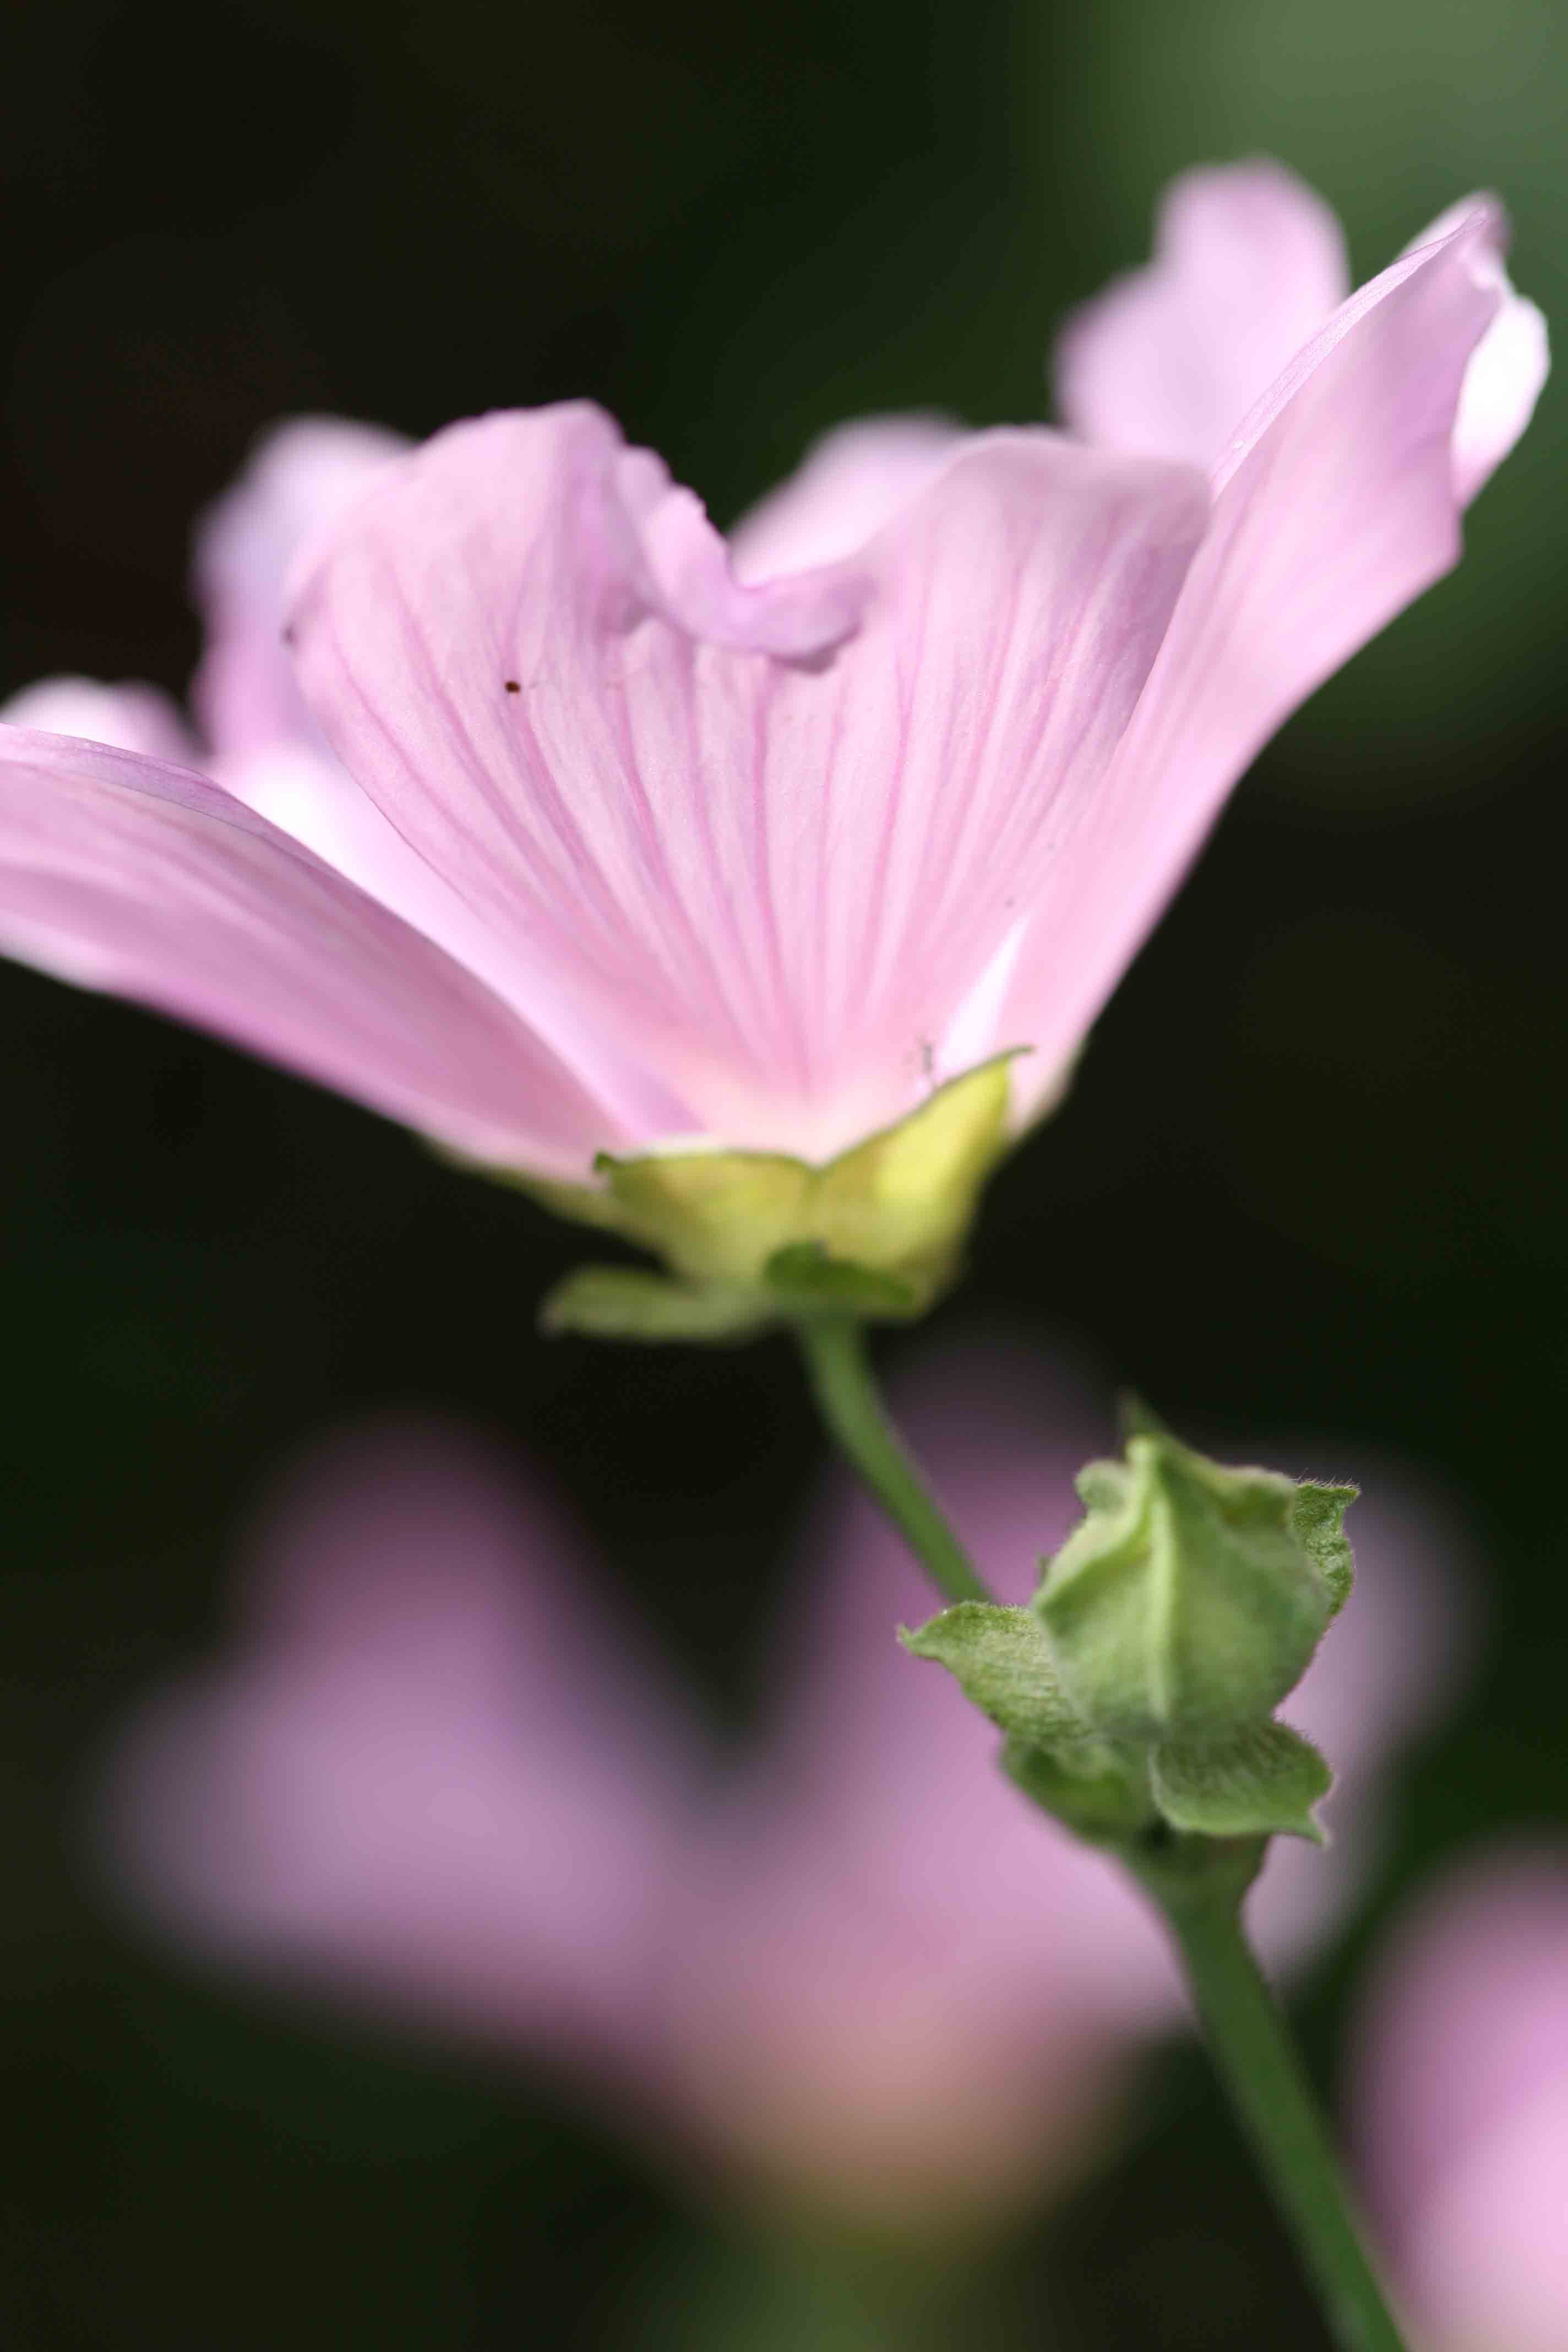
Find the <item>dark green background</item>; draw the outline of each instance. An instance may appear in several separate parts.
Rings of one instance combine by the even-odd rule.
[[[1186,162],[1272,150],[1319,183],[1345,214],[1362,275],[1469,185],[1499,184],[1514,206],[1520,280],[1563,315],[1568,27],[1547,0],[1101,0],[1101,5],[810,0],[785,10],[271,0],[213,7],[53,0],[11,20],[1,78],[5,689],[54,668],[184,682],[197,643],[183,585],[188,523],[275,415],[325,408],[423,432],[465,411],[594,393],[728,516],[846,412],[942,404],[979,421],[1037,416],[1052,316],[1144,252],[1154,191]],[[5,1862],[0,2341],[15,2349],[303,2344],[388,2352],[655,2341],[638,2299],[705,2247],[696,2229],[566,2112],[446,2061],[192,1989],[117,1942],[72,1879],[67,1828],[96,1738],[133,1691],[210,1635],[235,1530],[268,1469],[311,1432],[373,1404],[426,1402],[476,1415],[547,1457],[721,1706],[744,1707],[752,1635],[820,1449],[787,1352],[618,1354],[532,1337],[533,1301],[580,1250],[519,1200],[446,1170],[392,1128],[152,1018],[1,969],[4,1549],[0,1641]],[[1465,567],[1320,697],[1265,759],[1099,1031],[1070,1102],[996,1184],[968,1293],[1068,1329],[1180,1423],[1331,1426],[1430,1460],[1471,1500],[1490,1547],[1492,1639],[1466,1709],[1408,1777],[1400,1847],[1349,1946],[1315,1980],[1303,2020],[1326,2078],[1343,1996],[1382,1910],[1445,1850],[1491,1825],[1561,1817],[1568,1792],[1561,1432],[1568,1346],[1563,810],[1565,453],[1552,397],[1477,512]],[[1029,2343],[1155,2351],[1324,2341],[1194,2056],[1155,2069],[1142,2134],[1125,2161],[1020,2245],[1001,2285]]]

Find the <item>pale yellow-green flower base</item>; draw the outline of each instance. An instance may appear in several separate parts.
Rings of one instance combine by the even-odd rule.
[[[703,1150],[598,1159],[596,1185],[574,1185],[517,1173],[511,1180],[557,1213],[634,1242],[663,1260],[667,1273],[592,1265],[570,1275],[546,1300],[542,1318],[547,1329],[644,1340],[740,1339],[779,1321],[826,1311],[897,1321],[919,1316],[953,1279],[984,1184],[1013,1140],[1009,1120],[1010,1053],[941,1086],[913,1114],[823,1165],[773,1152]]]

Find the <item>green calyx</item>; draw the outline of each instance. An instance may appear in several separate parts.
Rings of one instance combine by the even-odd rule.
[[[1329,1767],[1312,1745],[1273,1716],[1348,1592],[1352,1565],[1342,1522],[1354,1488],[1300,1484],[1269,1470],[1226,1468],[1194,1453],[1163,1431],[1144,1428],[1129,1439],[1124,1462],[1091,1463],[1079,1480],[1087,1517],[1050,1562],[1028,1609],[963,1601],[902,1639],[912,1654],[941,1662],[1005,1734],[1003,1767],[1031,1798],[1082,1836],[1166,1870],[1209,1841],[1242,1857],[1275,1832],[1321,1840],[1314,1809],[1331,1785]]]
[[[968,1696],[1005,1734],[1002,1766],[1032,1800],[1091,1843],[1136,1847],[1162,1830],[1227,1841],[1287,1832],[1322,1842],[1313,1810],[1331,1786],[1331,1773],[1317,1749],[1289,1727],[1272,1721],[1220,1738],[1144,1740],[1106,1736],[1077,1711],[1061,1685],[1048,1636],[1032,1610],[963,1601],[900,1639],[910,1654],[945,1664]]]
[[[605,1265],[581,1267],[554,1288],[541,1312],[545,1329],[642,1340],[745,1339],[773,1324],[822,1315],[905,1321],[922,1314],[954,1277],[983,1186],[1011,1141],[1009,1053],[940,1087],[912,1115],[823,1165],[776,1153],[706,1150],[600,1158],[591,1187],[519,1177],[522,1188],[560,1214],[637,1244],[663,1260],[667,1272]]]

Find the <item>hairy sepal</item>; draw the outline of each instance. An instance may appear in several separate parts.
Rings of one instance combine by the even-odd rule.
[[[696,1150],[599,1157],[596,1184],[576,1185],[519,1174],[511,1179],[556,1213],[636,1244],[661,1259],[690,1307],[690,1330],[679,1332],[679,1303],[662,1300],[646,1313],[643,1294],[626,1291],[627,1313],[618,1321],[605,1267],[582,1290],[570,1276],[545,1305],[545,1328],[584,1329],[616,1338],[731,1337],[811,1316],[839,1315],[860,1320],[909,1320],[923,1313],[954,1279],[984,1185],[1011,1142],[1009,1052],[942,1085],[911,1115],[824,1164],[772,1152]]]

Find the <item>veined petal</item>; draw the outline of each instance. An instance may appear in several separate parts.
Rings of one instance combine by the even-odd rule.
[[[687,1132],[694,1125],[691,1113],[625,1051],[616,1034],[583,1017],[540,958],[521,953],[517,935],[485,921],[402,835],[322,742],[284,741],[213,761],[214,775],[223,788],[402,919],[481,982],[555,1052],[605,1110],[603,1132],[594,1150],[607,1149],[611,1132],[643,1140]]]
[[[1333,213],[1313,191],[1277,163],[1260,160],[1185,173],[1168,187],[1158,209],[1153,261],[1119,278],[1068,318],[1058,339],[1053,363],[1058,406],[1068,429],[1100,446],[1209,465],[1218,457],[1248,409],[1344,300],[1350,285],[1342,233]]]
[[[0,707],[0,724],[84,739],[185,765],[199,765],[199,752],[182,712],[173,699],[154,687],[132,680],[113,686],[79,676],[54,676],[22,688]]]
[[[287,649],[282,643],[285,577],[295,555],[317,530],[337,519],[381,469],[412,445],[390,431],[330,417],[303,417],[278,425],[261,440],[238,479],[201,518],[195,537],[195,583],[206,630],[205,650],[192,688],[195,707],[215,754],[242,753],[284,740],[314,739],[314,731],[299,695]]]
[[[545,1046],[488,989],[403,920],[205,779],[166,763],[99,744],[20,730],[0,740],[0,940],[8,953],[79,983],[134,1000],[234,1040],[478,1157],[544,1170],[583,1173],[610,1124],[605,1112]]]
[[[926,488],[965,437],[963,428],[941,416],[910,413],[856,420],[825,435],[810,448],[796,473],[761,499],[729,532],[731,561],[737,578],[749,582],[795,573],[847,559]]]
[[[615,1131],[642,1138],[685,1131],[691,1116],[618,1048],[615,1037],[581,1022],[538,962],[520,960],[517,941],[493,930],[419,856],[333,757],[300,696],[284,635],[285,578],[315,535],[342,516],[372,480],[413,446],[391,432],[327,416],[288,421],[263,438],[242,476],[197,525],[195,581],[208,625],[207,646],[193,688],[213,747],[205,758],[171,751],[165,755],[188,760],[446,950],[542,1033],[610,1110]]]
[[[1164,646],[1103,789],[1079,811],[1031,920],[1003,1026],[1037,1047],[1027,1084],[1041,1082],[1074,1050],[1163,906],[1232,786],[1265,740],[1320,683],[1456,562],[1461,546],[1453,439],[1471,360],[1502,310],[1500,213],[1483,203],[1438,242],[1405,255],[1347,302],[1245,420],[1216,473],[1213,529],[1189,574]],[[1528,418],[1521,399],[1489,443],[1492,462]]]
[[[599,411],[579,405],[456,426],[382,480],[304,579],[293,621],[301,677],[336,750],[401,833],[479,914],[549,961],[586,1010],[631,1043],[707,1129],[730,1142],[823,1156],[913,1108],[930,1083],[937,1041],[1010,929],[1060,814],[1103,773],[1155,654],[1207,510],[1203,482],[1186,470],[1092,454],[1041,430],[974,436],[845,570],[870,588],[853,635],[805,661],[738,651],[722,614],[712,638],[692,600],[653,610],[616,429]],[[794,587],[831,603],[832,567],[743,592],[765,600]]]

